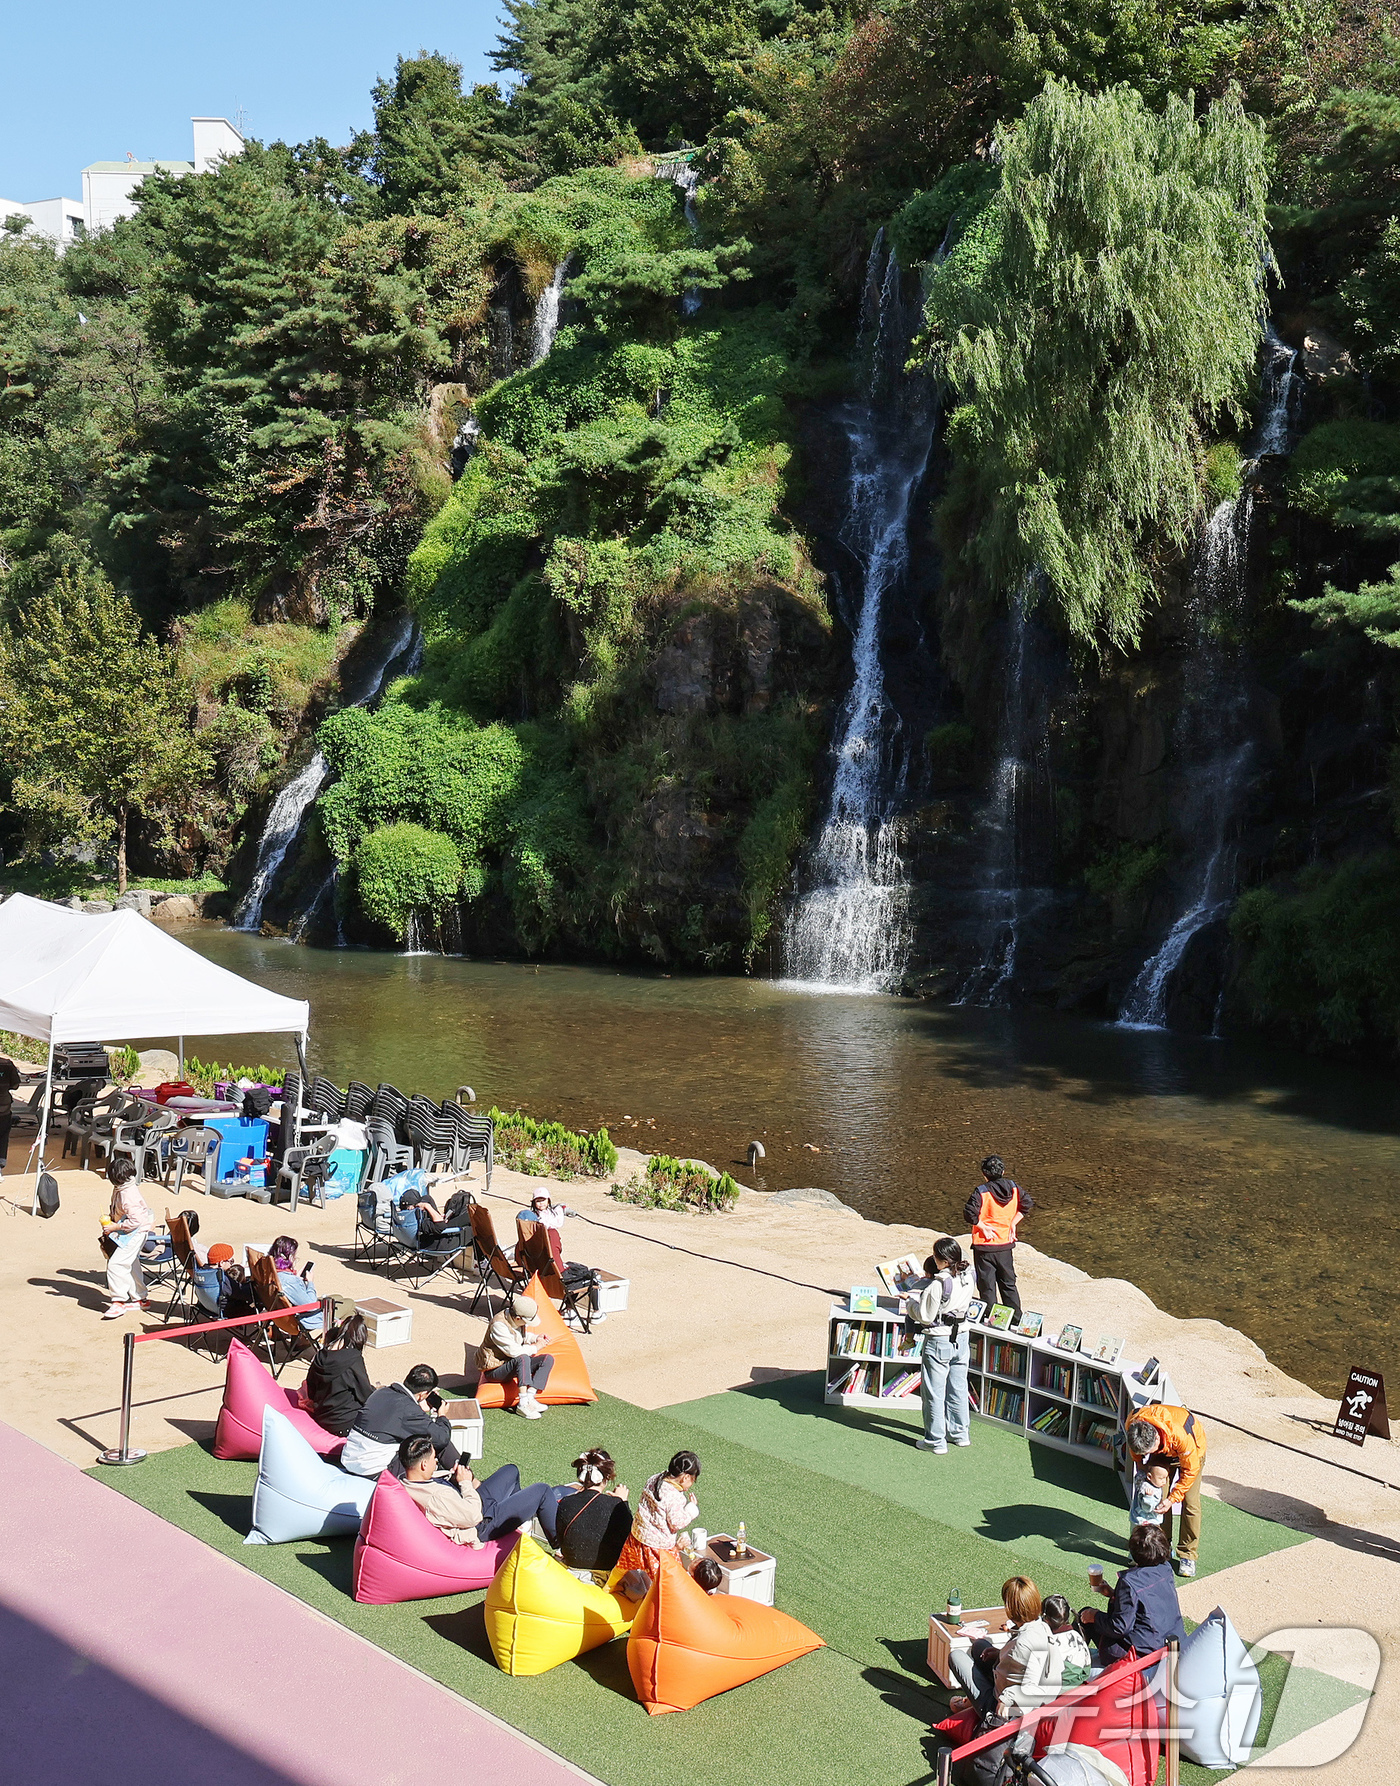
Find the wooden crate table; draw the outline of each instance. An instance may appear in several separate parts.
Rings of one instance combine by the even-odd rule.
[[[446,1401],[441,1409],[441,1417],[448,1421],[452,1429],[452,1441],[465,1461],[479,1460],[484,1454],[484,1419],[478,1400],[466,1398]]]
[[[749,1545],[745,1556],[739,1559],[734,1555],[735,1539],[720,1533],[707,1539],[706,1552],[720,1567],[723,1580],[715,1592],[747,1598],[768,1606],[773,1606],[776,1566],[775,1558]]]
[[[969,1650],[974,1636],[964,1634],[962,1627],[969,1623],[984,1623],[987,1627],[986,1635],[993,1637],[1007,1629],[1009,1617],[1001,1604],[993,1608],[964,1609],[961,1626],[953,1624],[943,1615],[931,1614],[927,1659],[929,1670],[946,1686],[963,1691],[951,1669],[951,1656],[954,1650]]]
[[[381,1298],[369,1298],[356,1301],[356,1307],[366,1320],[369,1345],[377,1349],[407,1343],[412,1336],[412,1309],[405,1305],[398,1305]]]

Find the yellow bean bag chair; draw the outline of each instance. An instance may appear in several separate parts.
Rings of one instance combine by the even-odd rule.
[[[544,1551],[534,1539],[524,1534],[495,1574],[483,1603],[486,1629],[496,1662],[505,1673],[514,1676],[537,1675],[627,1633],[638,1604],[617,1593],[580,1580]]]

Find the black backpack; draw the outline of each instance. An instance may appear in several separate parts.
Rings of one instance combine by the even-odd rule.
[[[36,1189],[36,1203],[38,1214],[46,1219],[51,1217],[58,1212],[60,1204],[59,1192],[55,1176],[49,1172],[42,1172],[39,1176]]]

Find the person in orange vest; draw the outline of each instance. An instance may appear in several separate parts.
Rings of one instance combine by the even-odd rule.
[[[1206,1441],[1203,1423],[1186,1408],[1154,1403],[1135,1411],[1126,1427],[1126,1442],[1139,1469],[1149,1462],[1164,1465],[1176,1478],[1157,1510],[1163,1517],[1163,1530],[1170,1541],[1173,1510],[1180,1506],[1180,1532],[1176,1555],[1177,1572],[1186,1579],[1196,1575],[1201,1515],[1201,1477],[1206,1454]]]
[[[1014,1262],[1014,1250],[1019,1222],[1035,1207],[1032,1197],[1007,1176],[1000,1156],[990,1155],[981,1162],[984,1181],[970,1195],[963,1214],[971,1229],[972,1253],[979,1297],[989,1305],[999,1302],[1012,1308],[1017,1320],[1023,1315]]]

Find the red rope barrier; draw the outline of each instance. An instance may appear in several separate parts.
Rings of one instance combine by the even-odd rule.
[[[261,1313],[256,1315],[226,1319],[201,1324],[143,1330],[130,1336],[135,1345],[149,1340],[170,1339],[198,1333],[206,1333],[254,1324],[285,1320],[310,1312],[313,1306],[320,1308],[324,1316],[327,1304],[331,1302],[332,1298],[322,1298],[318,1304]]]

